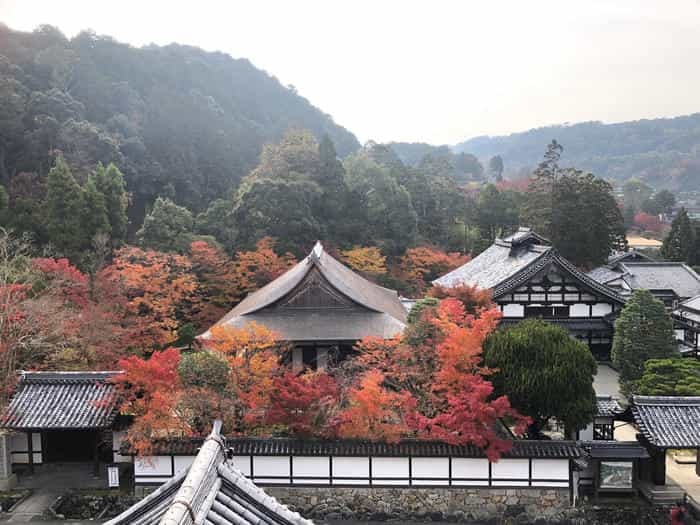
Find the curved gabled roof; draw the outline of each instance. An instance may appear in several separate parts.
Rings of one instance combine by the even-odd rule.
[[[255,313],[263,309],[274,305],[297,287],[313,268],[317,268],[330,285],[353,302],[368,309],[376,312],[388,314],[401,322],[405,322],[407,313],[397,292],[380,286],[366,279],[342,264],[327,253],[318,241],[310,254],[300,262],[282,275],[262,288],[250,294],[216,324],[222,324],[236,317]]]
[[[624,298],[607,286],[598,282],[579,270],[552,247],[543,243],[548,241],[530,230],[521,227],[517,233],[504,239],[497,239],[494,244],[475,258],[458,268],[434,281],[434,284],[449,287],[465,284],[492,290],[494,299],[523,284],[550,264],[555,263],[588,288],[619,303],[625,303]]]

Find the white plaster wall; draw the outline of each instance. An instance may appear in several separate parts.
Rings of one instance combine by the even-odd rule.
[[[473,458],[452,458],[452,478],[479,478],[475,481],[463,481],[453,480],[453,485],[460,485],[464,486],[473,485],[484,485],[488,483],[489,469],[489,463],[487,459]]]
[[[163,475],[172,476],[171,467],[172,467],[171,456],[151,456],[147,457],[135,458],[134,465],[134,475],[139,477],[144,476],[159,476]]]
[[[333,478],[340,484],[367,485],[369,481],[369,457],[355,457],[333,456]],[[363,478],[356,480],[346,480],[337,478],[352,477]]]
[[[569,477],[569,461],[560,459],[532,459],[532,475],[533,483],[535,479],[546,479],[561,480],[568,483]]]
[[[529,475],[529,460],[525,459],[500,459],[499,461],[492,464],[492,484],[495,486],[502,486],[506,485],[517,486],[528,486],[528,481],[517,482],[515,481],[507,481],[513,478],[518,478],[527,479]],[[495,481],[496,478],[504,478],[504,481]]]
[[[414,485],[449,485],[449,458],[429,458],[412,458],[412,476]],[[444,478],[444,480],[424,479],[420,478]]]
[[[250,461],[250,456],[233,456],[231,460],[235,468],[237,468],[243,475],[248,476],[251,474],[250,469],[251,462]]]
[[[570,317],[589,317],[589,305],[580,303],[570,305],[569,314]]]
[[[253,456],[253,472],[255,481],[263,483],[290,483],[290,478],[284,479],[267,478],[266,476],[290,476],[290,465],[289,456],[276,457],[268,456]]]
[[[195,458],[194,456],[174,456],[174,470],[175,470],[174,474],[177,474],[189,468],[193,462]]]
[[[373,481],[379,484],[394,485],[403,485],[407,484],[409,476],[409,457],[398,457],[396,458],[372,458],[372,477]],[[392,480],[380,479],[390,477],[403,478],[399,480]]]
[[[612,312],[612,305],[608,303],[595,303],[592,308],[592,315],[596,317],[600,316],[604,316]]]
[[[524,317],[524,306],[520,304],[503,304],[503,317]]]
[[[675,329],[674,331],[676,339],[682,341],[684,340],[685,332],[685,330],[681,329]]]
[[[325,478],[329,478],[330,474],[330,462],[329,457],[315,457],[293,456],[293,477],[302,476]],[[299,480],[302,482],[305,480]]]
[[[412,458],[412,474],[413,478],[449,478],[449,458],[431,457],[427,457],[425,458]]]

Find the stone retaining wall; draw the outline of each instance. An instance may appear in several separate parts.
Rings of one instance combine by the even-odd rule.
[[[469,521],[492,520],[496,518],[517,517],[557,521],[570,507],[569,488],[481,488],[471,487],[449,488],[401,488],[281,487],[265,487],[265,491],[308,518],[351,519],[369,519],[380,522],[388,519],[409,520],[432,520]]]

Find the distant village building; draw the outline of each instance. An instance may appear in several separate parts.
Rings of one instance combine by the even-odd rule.
[[[635,250],[644,250],[654,252],[660,250],[663,244],[661,241],[655,239],[651,239],[639,236],[634,236],[628,235],[626,239],[628,248]]]
[[[547,239],[526,228],[520,228],[516,233],[503,239],[497,239],[492,246],[464,265],[434,281],[438,285],[449,287],[464,284],[492,290],[493,297],[503,313],[502,325],[514,324],[525,318],[540,318],[568,329],[573,336],[587,344],[598,359],[609,360],[612,341],[614,319],[626,301],[618,292],[598,282],[579,270],[556,251]]]
[[[628,296],[638,289],[646,289],[663,302],[669,308],[674,308],[682,301],[700,295],[700,276],[694,270],[684,263],[680,262],[654,261],[629,261],[621,259],[595,269],[588,273],[589,277],[614,290],[623,296]]]
[[[280,339],[293,344],[293,362],[295,366],[325,367],[330,359],[341,359],[351,352],[354,343],[367,336],[390,338],[401,333],[404,329],[407,317],[407,309],[396,291],[382,287],[367,280],[332,257],[317,243],[309,255],[284,274],[262,288],[251,294],[215,324],[240,328],[252,322],[264,325],[278,335]],[[199,337],[206,339],[212,335],[209,331]]]

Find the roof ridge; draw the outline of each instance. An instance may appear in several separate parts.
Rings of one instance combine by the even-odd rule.
[[[192,510],[197,507],[198,500],[206,500],[217,478],[218,464],[225,460],[225,443],[220,433],[222,424],[221,420],[215,420],[211,432],[204,442],[199,452],[190,466],[186,476],[168,509],[160,521],[160,525],[178,525],[189,522],[188,517],[194,522],[196,518]]]

